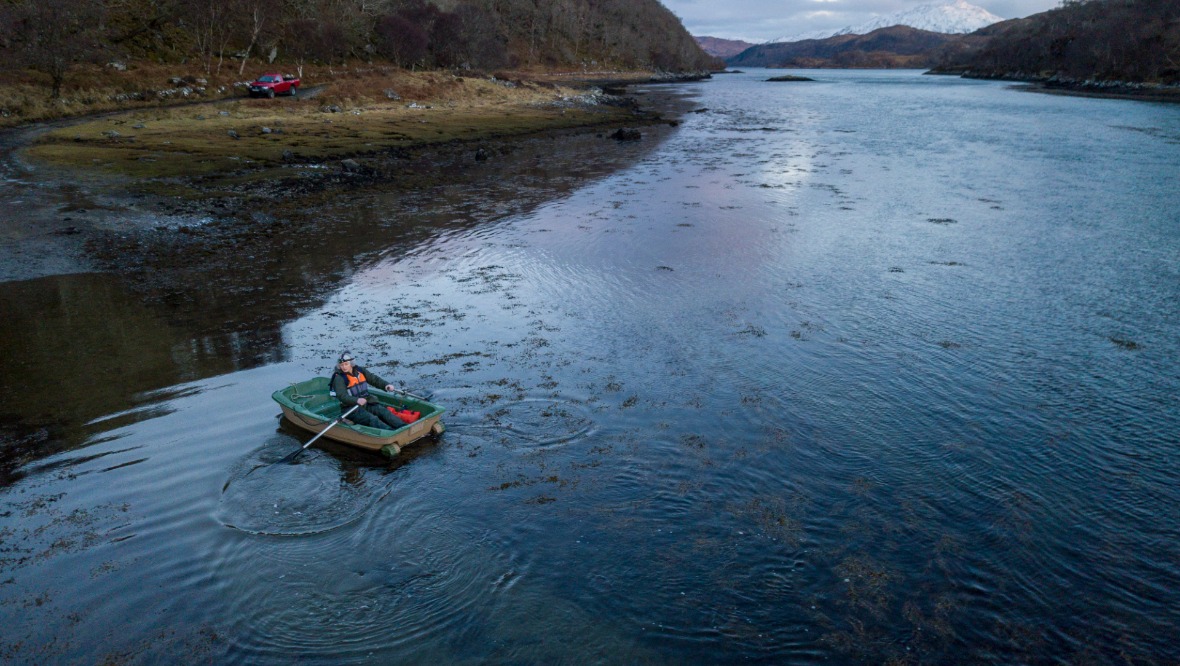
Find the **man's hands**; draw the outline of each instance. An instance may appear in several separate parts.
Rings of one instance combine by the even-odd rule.
[[[367,399],[362,397],[363,398],[358,398],[357,403],[358,405],[363,406],[367,404]],[[391,392],[396,390],[393,384],[385,384],[385,390]]]

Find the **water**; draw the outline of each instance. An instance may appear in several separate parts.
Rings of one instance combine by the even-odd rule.
[[[403,233],[350,249],[318,243],[320,259],[281,279],[284,289],[312,294],[297,313],[267,315],[251,335],[233,326],[251,307],[144,304],[102,275],[3,284],[6,348],[34,352],[4,361],[4,384],[23,444],[10,460],[0,507],[0,606],[5,628],[0,654],[14,663],[193,660],[229,663],[438,663],[1027,661],[1156,662],[1180,660],[1180,466],[1180,217],[1180,107],[1030,94],[997,84],[898,72],[812,72],[818,83],[768,84],[765,70],[647,92],[687,111],[679,128],[648,129],[639,145],[588,136],[533,144],[456,186],[418,195],[361,190],[332,205],[333,222],[410,223]],[[411,446],[392,464],[332,443],[310,448],[294,465],[257,467],[298,447],[307,437],[276,420],[269,392],[326,370],[344,347],[386,376],[432,390],[449,411],[443,442]],[[78,407],[58,420],[21,386],[56,362],[73,385],[61,394]],[[41,319],[17,312],[46,293],[62,295]],[[40,335],[78,341],[46,347]]]

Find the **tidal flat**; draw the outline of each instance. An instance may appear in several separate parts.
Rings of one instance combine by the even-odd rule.
[[[235,97],[61,119],[5,130],[0,138],[4,153],[0,198],[21,212],[3,220],[0,278],[8,280],[91,270],[117,271],[150,258],[151,253],[136,252],[135,238],[174,232],[208,237],[213,229],[241,224],[241,234],[269,235],[268,221],[301,216],[344,191],[382,185],[407,191],[431,186],[431,179],[451,177],[443,172],[498,159],[532,136],[604,132],[624,126],[645,126],[664,122],[658,112],[644,109],[619,86],[649,75],[632,72],[609,73],[612,78],[592,82],[555,73],[527,78],[463,77],[438,72],[400,73],[394,77],[362,76],[359,81],[310,86],[292,98],[254,99]]]

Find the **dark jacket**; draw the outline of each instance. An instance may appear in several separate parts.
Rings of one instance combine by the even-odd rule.
[[[331,379],[331,387],[337,398],[346,408],[357,404],[358,397],[367,397],[367,390],[371,387],[382,389],[391,383],[360,366],[354,365],[349,376],[337,369]],[[354,381],[353,390],[350,391],[350,376]]]

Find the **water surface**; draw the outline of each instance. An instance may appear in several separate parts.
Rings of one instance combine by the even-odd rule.
[[[1180,404],[1180,192],[1180,107],[1030,94],[998,84],[899,72],[811,72],[817,83],[765,83],[765,70],[649,92],[675,96],[686,112],[680,127],[649,130],[639,146],[590,137],[502,161],[480,183],[413,201],[385,191],[361,191],[339,200],[332,223],[413,224],[357,258],[328,243],[348,270],[304,268],[303,285],[325,279],[330,287],[287,317],[271,317],[263,335],[190,337],[196,313],[137,303],[101,278],[72,277],[67,287],[109,294],[98,312],[60,284],[63,320],[138,322],[146,340],[89,325],[68,365],[98,364],[102,394],[122,367],[148,376],[86,406],[83,424],[53,424],[13,469],[0,497],[2,654],[15,662],[194,659],[231,663],[422,663],[632,663],[966,661],[1177,661],[1180,614]],[[331,443],[309,449],[294,465],[266,466],[307,439],[278,420],[269,392],[327,369],[345,347],[386,376],[432,390],[449,411],[444,440],[412,447],[392,464]],[[9,316],[4,338],[38,358],[37,320]],[[5,388],[19,389],[38,366],[5,363]]]

